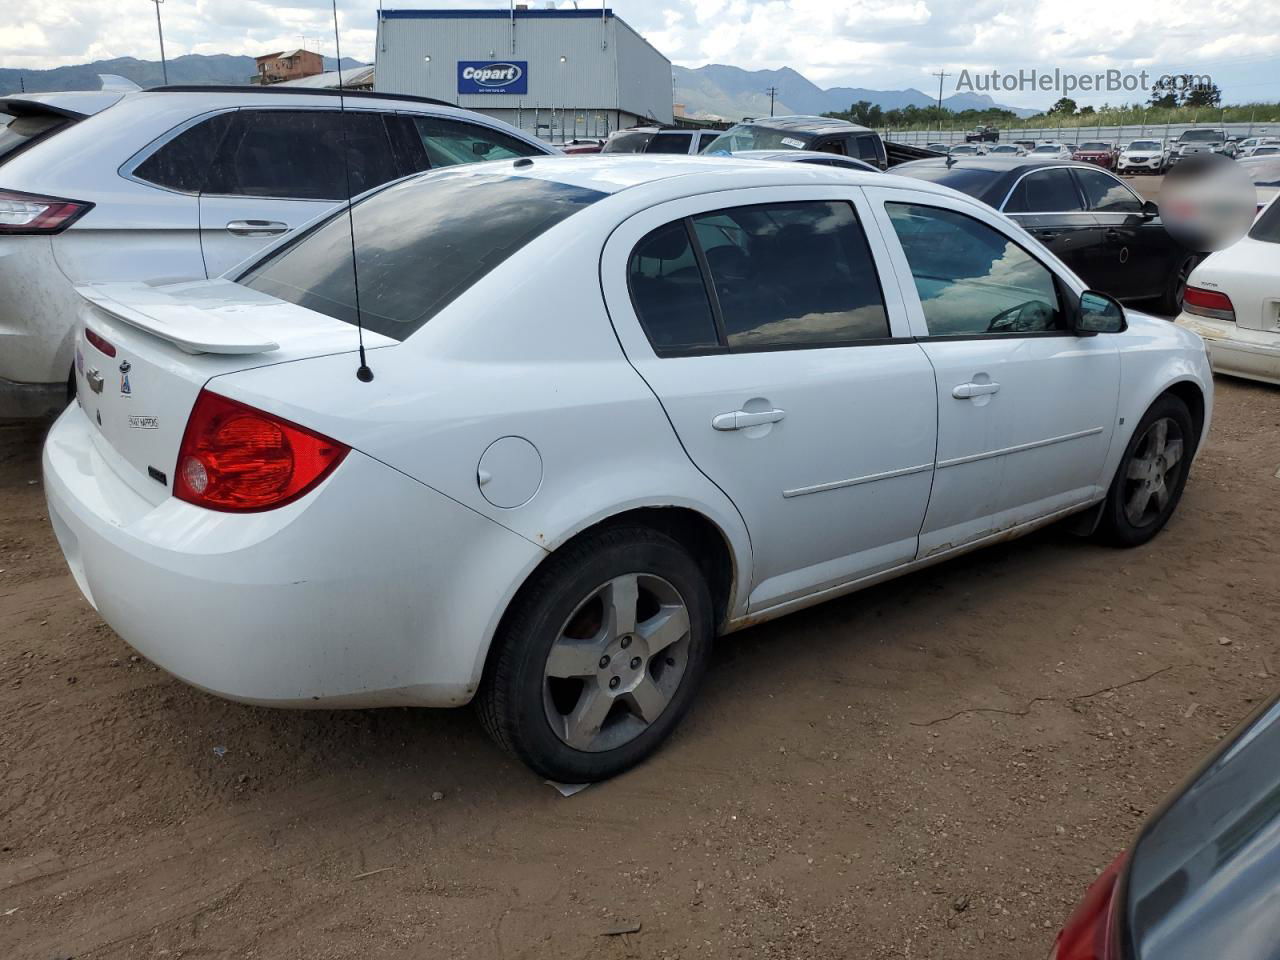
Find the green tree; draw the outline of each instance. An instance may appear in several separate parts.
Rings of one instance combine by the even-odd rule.
[[[1062,97],[1050,108],[1049,113],[1069,116],[1074,115],[1077,111],[1077,103],[1072,98],[1066,97]]]
[[[1216,84],[1210,83],[1206,85],[1194,86],[1187,90],[1184,96],[1183,105],[1190,107],[1217,107],[1221,105],[1222,93]]]

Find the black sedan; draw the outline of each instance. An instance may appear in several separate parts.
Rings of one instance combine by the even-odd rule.
[[[1055,960],[1277,960],[1280,956],[1280,768],[1280,700],[1272,700],[1222,744],[1210,760],[1148,821],[1132,847],[1099,876],[1059,935],[1053,955]]]
[[[922,160],[895,166],[893,173],[947,185],[987,203],[1014,219],[1066,263],[1087,285],[1122,300],[1159,299],[1162,312],[1172,315],[1180,311],[1188,275],[1203,256],[1180,245],[1162,225],[1156,204],[1144,200],[1119,178],[1093,164],[1060,160],[1008,159],[988,156],[977,158]]]

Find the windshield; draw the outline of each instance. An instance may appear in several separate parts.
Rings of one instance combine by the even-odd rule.
[[[503,174],[456,171],[401,181],[364,199],[353,207],[362,325],[397,340],[404,340],[479,280],[545,231],[606,195],[600,192],[562,183]],[[254,267],[237,281],[246,286],[352,324],[356,321],[351,234],[344,208]]]
[[[1272,202],[1256,220],[1249,234],[1252,239],[1272,243],[1280,244],[1280,202]]]
[[[1107,143],[1097,142],[1087,142],[1080,145],[1078,149],[1082,151],[1091,152],[1103,152],[1111,150],[1111,145]]]
[[[1035,148],[1035,153],[1049,153],[1056,154],[1061,151],[1061,147],[1054,145],[1043,145]]]
[[[73,124],[75,120],[59,114],[41,112],[28,115],[15,116],[10,118],[0,113],[0,118],[9,119],[8,123],[0,127],[0,163],[16,152],[54,134],[58,131]]]
[[[643,153],[649,142],[654,136],[654,132],[645,132],[637,131],[617,134],[610,138],[603,148],[601,153]]]
[[[1216,142],[1224,139],[1223,135],[1220,131],[1204,130],[1191,130],[1183,133],[1178,139],[1183,142]]]
[[[1147,151],[1160,150],[1161,146],[1157,141],[1135,141],[1130,143],[1126,149],[1133,151]]]
[[[1017,153],[1018,147],[1010,145],[1001,145],[992,148],[990,152],[993,153]]]
[[[780,130],[768,127],[749,124],[738,124],[716,138],[703,153],[735,153],[748,150],[769,149],[805,149],[812,135],[802,132]]]

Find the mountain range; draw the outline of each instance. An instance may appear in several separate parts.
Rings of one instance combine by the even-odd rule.
[[[0,68],[0,95],[20,92],[40,92],[70,90],[97,90],[102,85],[98,74],[115,74],[129,79],[143,87],[159,86],[165,81],[160,62],[123,57],[78,65],[70,65],[44,70]],[[217,55],[184,55],[167,61],[169,84],[203,84],[226,85],[246,84],[258,70],[254,58],[246,56]],[[354,59],[343,57],[343,69],[364,65]],[[335,59],[326,57],[324,63],[326,70],[337,70]]]
[[[727,65],[714,64],[692,69],[673,65],[677,102],[683,103],[689,116],[716,116],[731,120],[768,115],[770,107],[769,87],[776,88],[774,114],[817,114],[846,110],[854,103],[864,100],[888,110],[913,105],[924,107],[936,104],[937,98],[916,89],[886,90],[846,87],[821,88],[791,68],[750,71]],[[943,106],[954,110],[1002,108],[1014,111],[1018,116],[1029,116],[1039,111],[1000,105],[985,94],[959,93],[943,99]]]

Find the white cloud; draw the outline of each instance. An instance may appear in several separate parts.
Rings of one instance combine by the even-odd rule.
[[[1269,0],[1163,0],[1156,4],[1126,4],[1108,0],[613,0],[608,4],[676,63],[693,67],[718,61],[750,69],[791,66],[822,86],[845,85],[890,89],[931,87],[930,71],[1047,69],[1082,70],[1148,68],[1160,73],[1188,69],[1212,74],[1230,100],[1280,99],[1280,6]],[[0,27],[0,66],[35,69],[116,56],[158,58],[154,11],[148,0],[5,0],[5,18]],[[333,35],[329,0],[168,0],[161,6],[168,55],[218,52],[255,55],[283,47],[304,45],[332,55]],[[377,0],[339,0],[343,53],[368,61],[373,57]],[[504,0],[383,0],[386,7],[508,8]],[[1017,104],[1043,106],[1044,94],[1004,94],[998,99]],[[1108,98],[1081,96],[1081,102],[1099,102]]]

